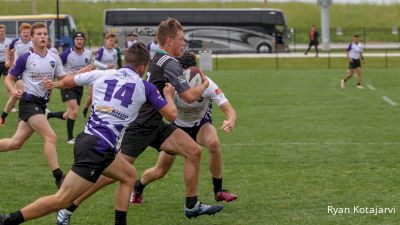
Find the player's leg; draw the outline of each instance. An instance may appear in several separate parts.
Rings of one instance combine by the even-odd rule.
[[[16,131],[12,138],[4,138],[0,140],[0,152],[3,151],[17,150],[21,148],[23,144],[27,141],[34,131],[27,122],[21,120],[18,124],[17,130]]]
[[[5,123],[5,120],[8,115],[14,108],[18,99],[14,97],[10,92],[9,94],[9,98],[2,113],[0,117],[0,125]],[[16,88],[23,91],[24,89],[24,85],[22,80],[17,80],[15,84]]]
[[[86,118],[87,116],[88,111],[90,106],[91,106],[92,100],[92,89],[90,86],[88,90],[88,95],[86,99],[85,105],[82,114],[83,112],[83,117]]]
[[[118,187],[117,187],[115,195],[115,224],[121,224],[127,225],[126,217],[129,205],[129,199],[132,189],[134,183],[136,179],[136,170],[128,161],[123,158],[122,154],[118,154],[114,161],[103,171],[103,174],[108,177],[112,178],[119,181]]]
[[[6,220],[4,224],[19,224],[23,222],[44,216],[59,209],[67,207],[75,198],[81,194],[90,187],[92,183],[85,179],[81,177],[72,171],[67,174],[63,184],[60,189],[56,194],[40,198],[22,209],[10,214],[5,215]]]
[[[347,72],[347,74],[344,79],[341,80],[340,83],[341,88],[344,88],[345,87],[345,83],[353,76],[354,72],[354,68],[353,68],[351,63],[350,62],[349,68]]]
[[[80,204],[99,190],[104,187],[115,182],[116,180],[112,178],[101,175],[99,178],[94,185],[93,185],[85,192],[75,199],[73,203],[71,204],[66,208],[57,212],[57,224],[63,225],[66,224],[65,221],[69,222],[72,215],[74,211],[78,208]],[[136,158],[135,157],[131,157],[122,153],[120,153],[116,156],[119,157],[118,155],[121,157],[131,165],[132,164],[133,164]]]
[[[361,73],[361,67],[357,67],[356,69],[357,79],[357,87],[362,89],[363,88],[362,84]]]
[[[141,176],[141,178],[136,181],[134,187],[134,191],[131,196],[131,203],[133,204],[137,204],[142,205],[143,191],[145,187],[145,186],[154,181],[162,178],[166,175],[173,164],[175,160],[176,156],[168,154],[163,151],[161,151],[158,158],[157,162],[155,166],[144,171],[144,172]]]
[[[319,54],[318,49],[318,44],[316,43],[314,43],[316,53],[316,57],[318,57],[318,52]]]
[[[41,135],[44,140],[44,153],[48,162],[49,165],[52,170],[59,168],[56,149],[56,145],[57,137],[46,118],[45,115],[41,114],[38,114],[31,116],[28,120],[29,125],[36,131]]]
[[[226,190],[222,190],[222,154],[220,142],[218,138],[217,132],[214,126],[210,123],[206,123],[200,128],[196,138],[197,142],[202,145],[206,147],[209,151],[208,157],[209,169],[212,176],[215,198],[218,201],[227,201],[227,202],[235,200],[237,198],[235,194],[230,193]]]
[[[72,144],[73,144],[73,141],[74,137],[73,132],[75,121],[77,117],[79,109],[79,107],[76,99],[72,99],[67,101],[67,133],[68,139],[67,143]]]
[[[201,147],[186,133],[180,129],[175,129],[167,138],[161,145],[159,149],[168,153],[173,154],[179,154],[185,158],[184,167],[184,177],[186,197],[185,210],[185,215],[189,218],[195,217],[206,214],[209,215],[217,213],[221,211],[224,207],[217,205],[207,205],[199,202],[197,195],[199,176],[200,163],[201,153]]]
[[[310,50],[312,46],[312,43],[311,40],[307,49],[304,54],[307,55]]]

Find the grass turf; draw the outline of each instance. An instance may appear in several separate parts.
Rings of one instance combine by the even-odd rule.
[[[343,214],[334,216],[326,211],[328,206],[341,207],[361,206],[366,207],[395,207],[400,196],[397,190],[399,179],[399,107],[393,107],[383,101],[382,96],[386,96],[399,103],[399,69],[365,69],[363,75],[365,83],[376,87],[375,91],[368,89],[360,90],[355,88],[355,80],[350,80],[344,90],[337,87],[344,71],[317,69],[300,70],[282,69],[278,70],[223,70],[209,73],[211,78],[218,83],[238,112],[237,126],[232,134],[228,135],[219,132],[224,155],[224,186],[239,196],[236,202],[224,204],[225,208],[220,214],[211,217],[205,216],[190,221],[183,216],[184,194],[182,176],[183,161],[180,157],[165,178],[148,186],[144,194],[144,203],[142,207],[131,207],[128,216],[129,224],[295,224],[398,224],[398,214],[369,215],[365,214]],[[20,151],[0,153],[0,214],[13,211],[38,198],[55,192],[55,185],[42,151],[43,145],[39,136],[34,134]],[[82,204],[73,217],[72,223],[83,225],[104,225],[113,223],[113,207],[115,184],[104,189]],[[58,135],[58,152],[61,168],[67,172],[73,160],[72,146],[66,144],[66,121],[51,120],[51,124]],[[203,151],[199,195],[204,203],[213,203],[212,184],[207,167],[207,151]],[[156,162],[157,154],[153,149],[148,149],[135,163],[139,175]],[[0,127],[0,137],[9,137],[15,132],[16,114],[11,112],[5,127]],[[61,103],[58,91],[56,91],[49,106],[50,110],[62,110],[66,107]],[[55,218],[54,214],[28,223],[37,225],[54,224]],[[223,120],[222,113],[214,108],[214,123],[218,128]],[[75,135],[83,129],[84,120],[80,117],[76,122]],[[5,105],[6,93],[3,87],[0,91],[0,106]]]

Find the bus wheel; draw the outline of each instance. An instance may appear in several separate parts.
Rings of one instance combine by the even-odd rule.
[[[272,49],[270,45],[264,43],[259,45],[258,45],[257,49],[257,53],[271,53],[272,51]]]

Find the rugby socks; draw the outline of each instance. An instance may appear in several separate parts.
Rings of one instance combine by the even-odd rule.
[[[143,191],[146,185],[142,184],[139,178],[135,183],[134,186],[134,191],[137,193],[143,193]]]
[[[47,118],[49,119],[50,118],[58,118],[64,120],[63,113],[64,115],[64,111],[59,111],[61,112],[51,112],[47,114]]]
[[[361,83],[357,83],[357,86],[361,86]]]
[[[5,220],[4,221],[4,225],[17,225],[22,223],[25,222],[25,219],[24,219],[21,211],[19,210],[13,213],[8,214],[4,216]]]
[[[65,209],[72,213],[73,212],[78,208],[78,205],[76,205],[73,203],[67,208]]]
[[[214,192],[215,194],[220,191],[222,190],[222,178],[218,179],[220,178],[214,178],[213,176],[212,181],[213,179]]]
[[[1,115],[1,117],[4,121],[5,119],[8,115],[9,114],[3,111]]]
[[[83,117],[86,118],[87,117],[88,109],[86,106],[85,109],[84,107],[82,114],[83,112]]]
[[[194,197],[186,197],[186,202],[185,206],[187,209],[191,209],[195,206],[198,201],[198,200],[197,196],[192,196]]]
[[[73,132],[75,120],[68,118],[67,121],[67,130],[68,140],[74,139],[73,138]]]
[[[127,219],[126,221],[127,213],[128,212],[123,211],[115,210],[115,225],[127,225]]]

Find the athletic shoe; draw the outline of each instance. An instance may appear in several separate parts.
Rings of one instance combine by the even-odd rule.
[[[223,201],[228,202],[233,201],[237,199],[237,196],[229,192],[227,191],[229,190],[222,190],[218,192],[215,195],[215,200],[218,202]]]
[[[136,205],[134,204],[141,205],[142,205],[142,199],[143,193],[141,193],[133,191],[131,194],[130,201],[131,204]]]
[[[67,141],[67,144],[75,144],[75,139],[71,139]]]
[[[0,126],[4,126],[5,124],[5,120],[4,122],[3,118],[0,117]]]
[[[56,225],[70,225],[71,215],[72,217],[72,212],[69,211],[65,209],[64,209],[57,211],[57,221]]]
[[[360,89],[364,89],[365,87],[361,85],[357,85],[357,88]]]
[[[65,178],[65,175],[63,175],[60,180],[56,180],[55,183],[57,187],[57,189],[61,189],[60,188]]]
[[[197,218],[195,217],[202,215],[213,215],[219,212],[223,209],[223,206],[219,205],[207,205],[202,203],[198,201],[195,206],[191,209],[189,209],[185,207],[184,210],[185,216],[189,218],[190,219],[193,217]]]
[[[341,80],[340,81],[340,86],[341,88],[345,88],[345,83],[343,79]]]
[[[14,108],[10,111],[13,112],[18,112],[18,109]]]

